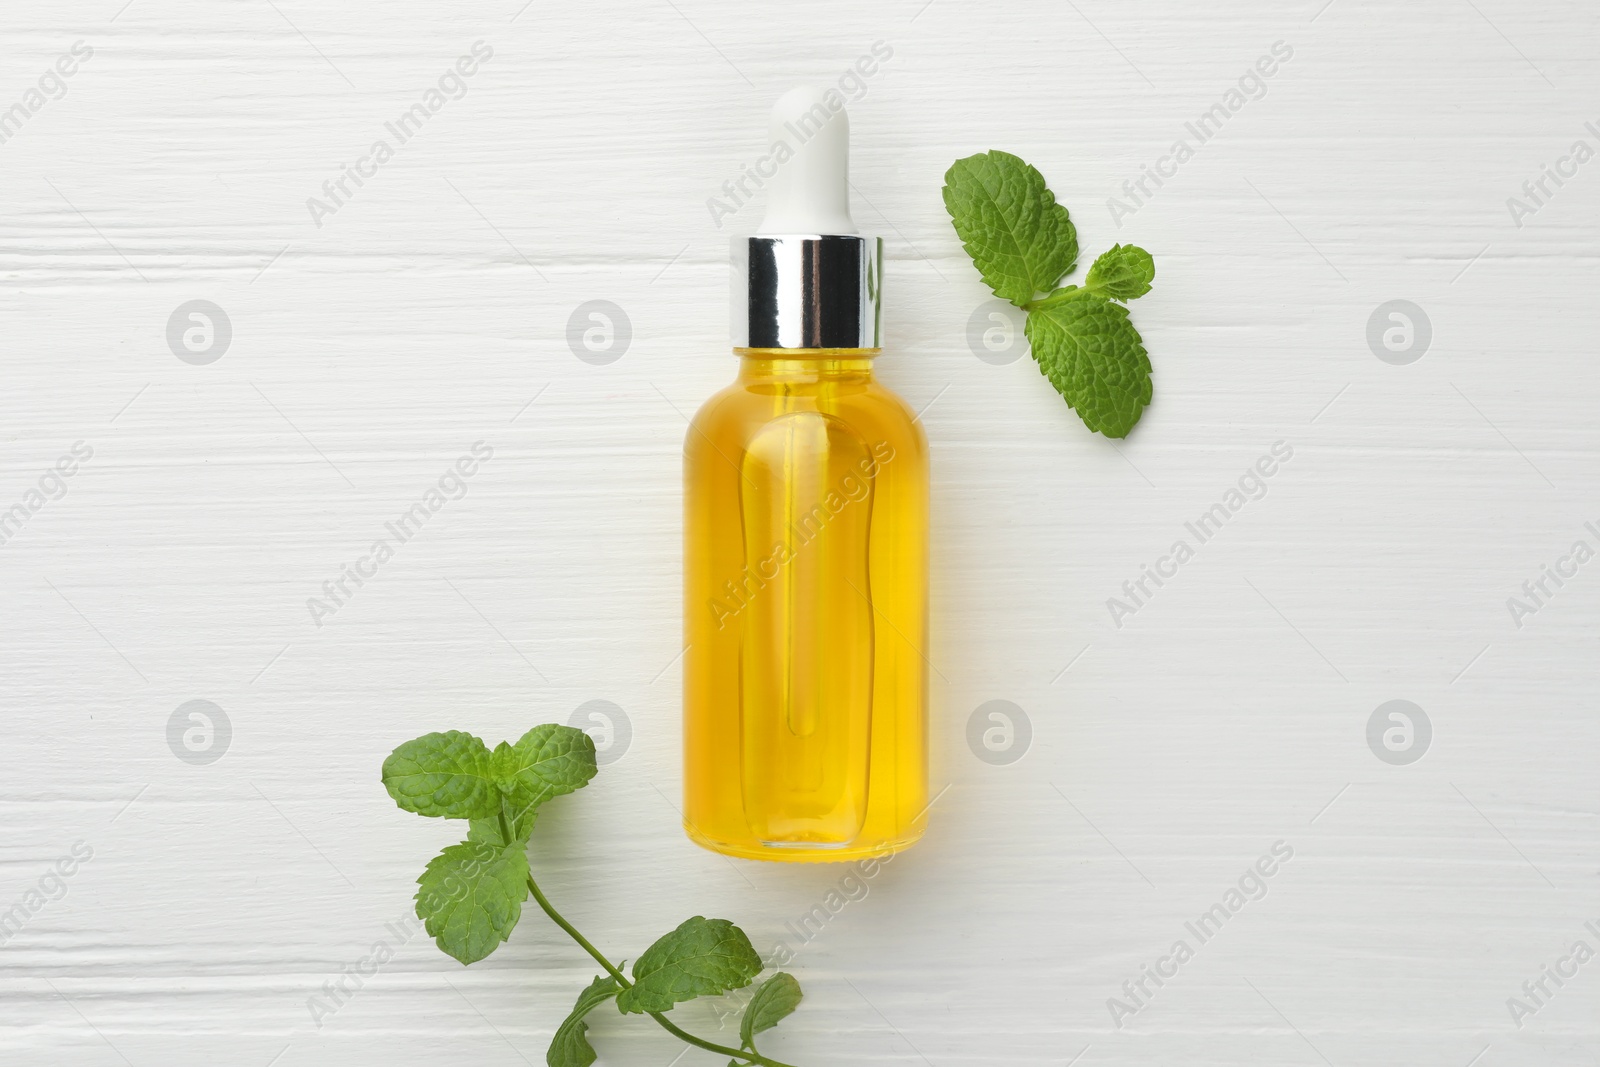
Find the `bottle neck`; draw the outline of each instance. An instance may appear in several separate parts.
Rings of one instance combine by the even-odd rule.
[[[880,349],[844,348],[791,349],[762,348],[734,348],[740,359],[739,380],[749,382],[782,382],[786,383],[868,381],[872,380],[872,362]]]

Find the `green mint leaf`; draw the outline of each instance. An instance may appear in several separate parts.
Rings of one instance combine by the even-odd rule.
[[[800,985],[792,975],[779,971],[758,987],[741,1020],[741,1039],[744,1047],[754,1049],[754,1035],[770,1029],[797,1009],[803,997]]]
[[[1152,397],[1151,366],[1141,338],[1131,322],[1126,308],[1088,290],[1068,287],[1040,300],[1027,315],[1025,330],[1033,354],[1045,376],[1090,429],[1112,438],[1124,438],[1136,423]]]
[[[488,957],[510,934],[520,918],[522,901],[526,898],[529,867],[523,847],[500,848],[483,842],[465,842],[449,846],[430,862],[418,880],[415,911],[441,950],[466,965]]]
[[[382,779],[386,789],[401,808],[424,816],[454,818],[482,818],[498,813],[500,805],[500,794],[493,776],[491,755],[480,738],[459,731],[428,734],[402,744],[383,762]]]
[[[612,976],[597,976],[589,986],[580,993],[571,1012],[558,1028],[547,1051],[546,1060],[548,1067],[590,1067],[598,1057],[587,1037],[588,1024],[584,1021],[587,1014],[619,992],[621,987]]]
[[[480,842],[500,847],[510,844],[525,845],[535,825],[536,811],[531,808],[524,808],[513,817],[509,811],[506,817],[512,828],[513,841],[507,842],[503,840],[500,820],[498,816],[470,820],[467,841],[471,843]]]
[[[508,741],[501,741],[491,754],[491,767],[504,799],[502,810],[512,827],[512,834],[516,841],[526,842],[533,828],[538,807],[549,797],[545,793],[531,790],[519,783],[515,772],[521,762],[513,746]],[[500,841],[502,835],[498,818],[486,820],[487,825],[481,827],[477,821],[472,824],[477,837],[469,832],[469,840],[480,839],[494,843],[509,843]]]
[[[727,920],[694,916],[654,943],[633,963],[632,972],[635,984],[618,995],[618,1008],[625,1012],[665,1012],[677,1003],[704,995],[715,995],[746,986],[764,967],[745,933]]]
[[[551,798],[572,792],[586,785],[598,771],[593,740],[584,731],[565,725],[543,724],[528,731],[514,746],[503,743],[497,747],[492,757],[495,777],[508,797],[510,809],[520,820]]]
[[[943,199],[957,233],[983,279],[996,295],[1020,306],[1032,300],[1036,293],[1049,291],[1075,266],[1078,250],[1076,230],[1065,207],[1057,203],[1039,171],[1018,157],[999,150],[959,159],[946,171]]]
[[[1138,298],[1149,292],[1155,275],[1154,260],[1147,251],[1136,246],[1115,245],[1096,260],[1086,278],[1085,287],[1115,300],[1124,301]]]

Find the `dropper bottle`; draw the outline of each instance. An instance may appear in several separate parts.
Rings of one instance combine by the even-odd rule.
[[[927,557],[928,477],[926,441],[911,409],[872,375],[880,344],[883,254],[881,238],[860,235],[849,211],[849,123],[838,91],[800,87],[780,98],[772,114],[770,136],[779,168],[767,186],[767,212],[756,235],[733,240],[732,328],[739,378],[701,407],[685,442],[685,829],[694,841],[728,855],[784,861],[837,861],[889,853],[913,843],[924,831],[927,803]]]

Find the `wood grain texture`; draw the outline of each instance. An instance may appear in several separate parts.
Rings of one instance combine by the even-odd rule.
[[[398,740],[452,726],[497,740],[605,698],[632,720],[627,754],[540,824],[535,865],[552,897],[612,956],[630,957],[691,913],[734,918],[764,951],[786,940],[808,997],[768,1044],[796,1064],[1567,1066],[1600,1057],[1600,962],[1589,962],[1519,1027],[1506,1004],[1596,923],[1599,562],[1585,565],[1517,628],[1506,601],[1600,522],[1598,161],[1587,162],[1518,228],[1505,202],[1595,125],[1600,13],[1578,0],[1147,4],[626,2],[69,0],[0,10],[0,115],[80,40],[94,54],[0,146],[1,513],[80,440],[94,455],[0,547],[7,773],[0,785],[0,912],[27,899],[80,840],[94,852],[0,949],[0,1061],[32,1065],[534,1064],[592,967],[533,916],[492,958],[465,971],[418,935],[320,1027],[307,1002],[408,912],[414,877],[453,829],[395,811],[376,774]],[[883,869],[803,945],[791,932],[846,872],[730,862],[692,847],[677,828],[680,448],[687,414],[735,372],[726,348],[726,240],[760,205],[716,226],[705,202],[758,156],[769,103],[797,80],[834,81],[878,40],[894,50],[853,106],[855,214],[891,248],[884,379],[921,409],[934,454],[933,703],[937,805],[927,839]],[[993,366],[968,346],[968,322],[987,296],[956,241],[937,192],[952,159],[994,146],[1035,163],[1076,218],[1086,258],[1121,240],[1156,254],[1156,289],[1133,308],[1155,364],[1155,402],[1124,444],[1088,435],[1025,358]],[[479,440],[494,458],[320,628],[305,606]],[[1279,440],[1294,458],[1120,628],[1105,606]],[[305,206],[479,40],[494,50],[466,85],[319,227]],[[1280,40],[1294,56],[1119,227],[1107,205]],[[1367,748],[1367,718],[1391,698],[1425,708],[1434,736],[1420,762],[1392,767]],[[1367,347],[1368,316],[1394,298],[1425,309],[1433,341],[1419,362],[1390,366]],[[209,366],[178,360],[165,337],[173,310],[198,298],[225,308],[234,337]],[[1024,709],[1033,735],[1023,759],[991,766],[968,750],[968,718],[996,698]],[[191,765],[168,748],[168,719],[195,698],[224,708],[233,734],[221,760]],[[632,342],[609,366],[575,358],[567,320],[594,298],[625,309]],[[601,1013],[594,1027],[605,1065],[667,1065],[680,1048],[652,1028]],[[1294,856],[1204,945],[1185,931],[1280,840]],[[1106,1002],[1186,936],[1195,955],[1118,1028]],[[718,1020],[703,1003],[677,1013],[705,1032]]]

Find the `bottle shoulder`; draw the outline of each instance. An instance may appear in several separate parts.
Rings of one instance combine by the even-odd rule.
[[[707,495],[716,486],[738,498],[743,488],[768,485],[772,478],[804,480],[823,470],[860,470],[869,473],[887,515],[926,507],[930,462],[926,437],[915,411],[891,389],[870,381],[858,381],[847,387],[833,381],[820,388],[769,388],[771,383],[740,380],[710,396],[691,422],[684,441],[686,486],[692,506],[701,506],[717,497]]]
[[[737,380],[713,394],[702,404],[691,421],[691,433],[736,430],[741,427],[747,430],[800,413],[817,413],[859,428],[890,428],[921,439],[923,435],[916,413],[896,392],[876,380],[820,385],[811,382],[803,386],[777,386],[772,383]]]

